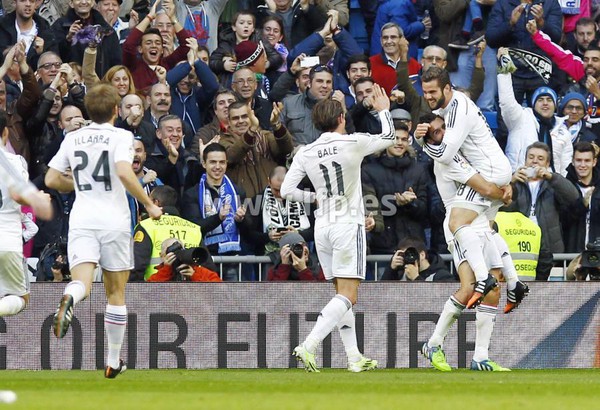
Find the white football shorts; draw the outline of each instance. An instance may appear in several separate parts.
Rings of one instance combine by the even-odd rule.
[[[366,263],[366,238],[364,225],[353,223],[339,223],[315,227],[315,244],[319,260],[326,279],[340,278],[365,279]]]
[[[85,262],[90,262],[98,264],[106,271],[124,271],[133,269],[132,237],[130,232],[105,230],[95,230],[73,229],[69,231],[68,240],[68,256],[69,264],[71,268]]]

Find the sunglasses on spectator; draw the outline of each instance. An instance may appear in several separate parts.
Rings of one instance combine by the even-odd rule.
[[[61,67],[62,63],[60,62],[55,62],[53,63],[46,63],[40,66],[39,68],[46,70],[48,70],[52,68],[53,67],[57,69],[58,69]]]
[[[322,64],[318,65],[317,65],[311,68],[311,70],[313,73],[326,72],[333,74],[331,69],[326,65]]]

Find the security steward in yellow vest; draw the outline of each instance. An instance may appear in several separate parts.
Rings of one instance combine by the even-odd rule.
[[[540,257],[542,242],[542,236],[540,227],[534,222],[520,212],[498,212],[495,221],[497,225],[498,231],[506,242],[510,251],[519,279],[522,281],[545,280],[544,275],[538,268]],[[542,252],[542,262],[543,270],[547,269],[549,275],[549,269],[552,265],[551,254],[550,255],[550,264],[548,268],[548,252]]]
[[[149,218],[142,221],[136,226],[134,236],[134,270],[131,275],[130,281],[139,280],[146,280],[156,272],[155,267],[161,263],[160,253],[162,242],[169,238],[176,238],[182,241],[185,248],[197,247],[200,246],[202,236],[200,226],[195,224],[180,217],[177,212],[176,208],[165,207],[168,209],[163,209],[164,213],[160,220],[156,220]]]

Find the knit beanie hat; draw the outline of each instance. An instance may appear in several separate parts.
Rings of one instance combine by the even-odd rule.
[[[257,43],[249,40],[245,40],[236,45],[234,50],[237,62],[237,68],[239,68],[252,65],[259,57],[264,50],[264,47],[261,40]]]
[[[557,102],[558,98],[556,92],[552,89],[551,88],[546,86],[542,86],[535,90],[532,96],[531,103],[532,107],[534,106],[538,98],[539,98],[543,96],[550,96],[554,102],[555,106],[557,106]]]
[[[584,110],[586,113],[587,111],[587,103],[584,97],[584,96],[579,93],[575,92],[570,92],[563,96],[560,103],[558,112],[560,116],[561,115],[569,101],[575,100],[579,101],[583,104]]]

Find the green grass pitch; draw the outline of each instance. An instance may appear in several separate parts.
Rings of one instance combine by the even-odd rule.
[[[450,373],[441,373],[431,369],[382,369],[360,374],[353,374],[341,369],[323,369],[321,373],[305,373],[302,369],[268,370],[131,370],[113,380],[105,380],[101,371],[0,371],[0,390],[14,390],[19,398],[12,405],[0,404],[0,408],[21,409],[109,409],[113,410],[126,409],[279,409],[345,409],[503,409],[542,410],[559,409],[600,409],[600,369],[564,370],[518,370],[508,373],[483,373],[466,370],[456,370]]]

